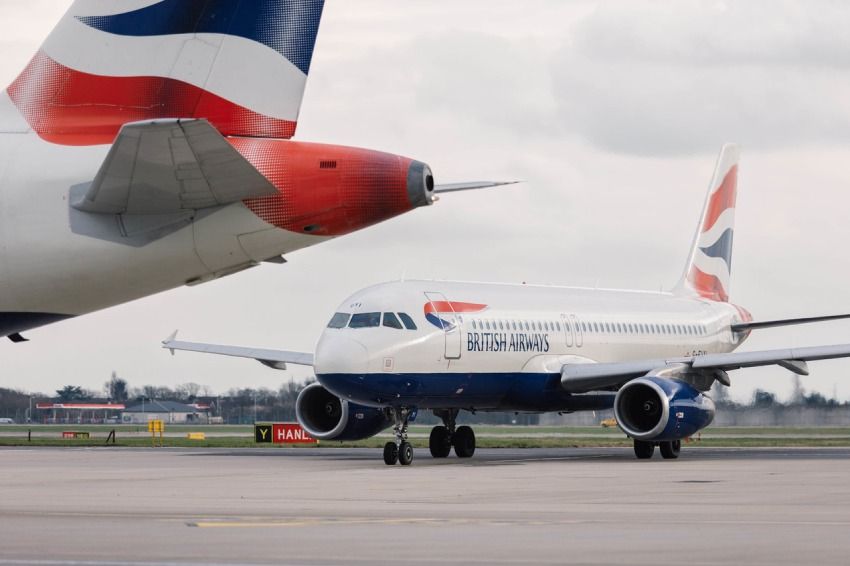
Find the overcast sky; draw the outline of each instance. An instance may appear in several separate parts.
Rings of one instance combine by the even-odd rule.
[[[362,146],[401,154],[430,163],[439,182],[488,178],[527,180],[521,187],[443,197],[436,205],[346,237],[289,255],[286,266],[265,266],[195,288],[183,288],[27,333],[32,342],[22,345],[0,344],[2,385],[47,392],[69,383],[99,390],[114,369],[132,385],[198,382],[221,392],[240,386],[277,388],[284,380],[307,375],[306,369],[279,373],[254,362],[184,353],[171,357],[158,343],[177,327],[185,339],[310,351],[334,308],[359,287],[403,276],[650,289],[669,288],[680,275],[717,152],[724,141],[742,144],[731,298],[761,319],[850,312],[850,260],[845,251],[850,240],[850,5],[842,2],[748,1],[567,2],[562,0],[416,2],[327,0],[296,139]],[[4,0],[0,6],[0,78],[6,85],[17,75],[70,2],[55,0]],[[850,342],[850,322],[756,332],[744,348],[755,349]],[[755,386],[789,395],[790,373],[773,368],[733,372],[732,398],[748,401]],[[850,361],[814,362],[804,387],[850,399]]]

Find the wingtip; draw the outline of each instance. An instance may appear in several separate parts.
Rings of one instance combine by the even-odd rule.
[[[176,338],[179,330],[175,330],[169,337],[162,341],[163,347],[168,348],[172,356],[175,354],[175,350],[169,346]]]

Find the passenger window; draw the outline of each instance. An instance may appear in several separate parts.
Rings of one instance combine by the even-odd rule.
[[[349,328],[356,328],[377,327],[380,325],[381,313],[377,312],[371,313],[359,313],[352,316],[349,324]]]
[[[581,327],[584,332],[587,332],[587,326],[585,322],[581,322]]]
[[[383,326],[395,329],[402,329],[402,325],[395,314],[391,312],[387,312],[383,314]]]
[[[499,321],[499,327],[501,330],[505,330],[504,329],[503,321]]]
[[[524,323],[525,329],[526,331],[530,331],[530,327],[528,321],[525,321]]]
[[[344,328],[348,323],[349,319],[351,315],[348,313],[341,313],[339,312],[334,314],[327,327],[335,329]]]
[[[404,313],[398,313],[398,315],[407,330],[416,330],[417,327],[412,318],[408,314]]]

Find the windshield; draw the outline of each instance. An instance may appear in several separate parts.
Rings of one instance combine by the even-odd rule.
[[[327,327],[336,329],[343,328],[347,325],[351,314],[338,312],[334,314]]]
[[[349,324],[349,328],[355,328],[378,327],[381,321],[381,312],[375,312],[373,313],[359,313],[352,316]]]
[[[383,313],[383,326],[396,329],[402,329],[402,325],[399,321],[395,314],[391,312]]]
[[[398,313],[399,318],[400,318],[404,325],[408,330],[416,330],[417,328],[412,318],[406,313]]]

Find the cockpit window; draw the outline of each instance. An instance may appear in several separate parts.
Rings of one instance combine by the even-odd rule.
[[[380,325],[381,317],[381,312],[374,312],[372,313],[357,313],[352,316],[349,324],[349,328],[356,328],[377,327]]]
[[[349,319],[351,315],[348,313],[344,313],[338,312],[334,314],[327,327],[336,329],[343,328],[348,324]]]
[[[398,315],[405,327],[409,330],[416,330],[417,327],[412,318],[408,314],[404,313],[398,313]]]
[[[387,312],[383,314],[383,326],[396,329],[402,329],[402,325],[395,314],[391,312]]]

